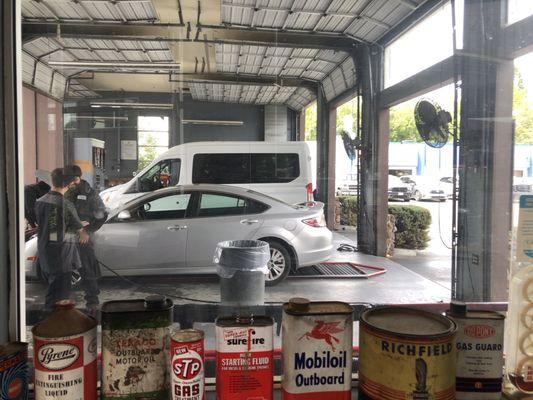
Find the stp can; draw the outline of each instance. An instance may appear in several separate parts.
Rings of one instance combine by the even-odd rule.
[[[458,327],[456,341],[457,357],[456,380],[456,400],[496,400],[501,398],[502,385],[504,316],[496,312],[488,311],[468,311],[464,303],[453,301],[447,315],[454,320]]]
[[[43,321],[32,328],[34,344],[34,365],[35,369],[34,390],[36,400],[52,399],[57,400],[95,400],[97,396],[97,362],[96,358],[97,348],[96,328],[97,324],[96,320],[75,309],[75,303],[70,300],[62,300],[56,304],[55,310]]]
[[[19,342],[11,342],[0,346],[0,399],[13,400],[26,400],[28,395],[28,382],[27,359],[27,343]]]
[[[353,309],[349,304],[338,302],[314,302],[301,298],[294,298],[283,305],[282,335],[283,367],[282,391],[284,400],[320,400],[324,399],[333,400],[349,400],[351,396]]]
[[[170,351],[171,369],[171,398],[174,400],[204,400],[205,396],[204,353],[204,332],[196,329],[175,330],[171,335]]]
[[[266,316],[251,316],[249,317],[221,317],[216,320],[216,366],[217,400],[272,400],[273,396],[273,319]]]

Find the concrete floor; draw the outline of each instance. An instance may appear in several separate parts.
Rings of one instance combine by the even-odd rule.
[[[266,302],[284,302],[295,296],[302,296],[314,300],[337,300],[351,303],[400,304],[448,302],[450,297],[450,291],[442,285],[434,282],[390,259],[354,253],[342,253],[335,250],[330,261],[350,261],[387,268],[387,273],[368,279],[345,278],[341,279],[329,278],[302,278],[290,277],[278,285],[266,289]],[[199,276],[176,276],[131,278],[135,285],[117,278],[100,279],[101,302],[120,299],[141,298],[152,293],[162,293],[174,298],[176,305],[193,302],[185,298],[212,301],[220,301],[218,279],[215,275],[201,275]],[[37,282],[27,282],[27,310],[36,310],[41,309],[46,288],[44,284]],[[348,239],[351,235],[341,235],[335,232],[334,237],[335,244],[350,243]],[[78,289],[73,292],[73,296],[79,305],[83,307],[83,292]]]

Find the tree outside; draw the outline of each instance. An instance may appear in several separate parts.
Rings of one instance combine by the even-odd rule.
[[[138,170],[140,171],[149,164],[157,157],[159,153],[157,150],[157,142],[154,133],[149,133],[144,135],[142,146],[139,139],[138,154]]]

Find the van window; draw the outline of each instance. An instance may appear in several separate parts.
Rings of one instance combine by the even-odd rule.
[[[289,183],[300,176],[299,157],[298,153],[238,153],[222,154],[195,154],[193,161],[193,183],[230,184],[271,183]]]
[[[154,165],[144,174],[138,179],[138,192],[148,192],[167,187],[178,185],[181,163],[181,159],[166,159],[168,160],[163,160]]]

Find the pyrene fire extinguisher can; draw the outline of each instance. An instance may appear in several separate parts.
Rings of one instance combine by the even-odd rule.
[[[314,302],[301,298],[294,298],[283,305],[282,334],[283,368],[282,390],[283,400],[349,400],[351,396],[353,309],[349,304],[340,302]]]
[[[34,365],[35,369],[34,390],[36,400],[97,400],[97,353],[96,320],[75,309],[75,303],[70,300],[62,300],[56,304],[55,310],[43,321],[33,328]]]
[[[171,388],[171,400],[205,400],[205,394],[204,352],[204,332],[196,329],[186,329],[182,330],[177,330],[171,333],[170,352]]]
[[[248,317],[221,317],[216,320],[216,364],[217,400],[273,400],[273,321],[271,317],[265,316],[250,316]]]

